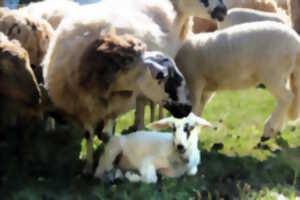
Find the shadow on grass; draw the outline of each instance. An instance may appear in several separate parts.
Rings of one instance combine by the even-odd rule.
[[[258,191],[265,187],[270,188],[280,188],[289,187],[300,188],[299,180],[295,179],[296,172],[300,167],[300,148],[284,150],[280,153],[263,161],[257,160],[251,157],[229,157],[215,151],[202,151],[201,155],[202,159],[202,163],[196,176],[190,177],[186,176],[178,179],[173,179],[163,178],[162,183],[157,185],[137,184],[126,182],[116,185],[106,185],[96,180],[83,177],[80,174],[83,164],[79,159],[81,132],[75,129],[65,128],[61,128],[57,130],[59,131],[43,133],[41,138],[36,136],[37,129],[28,131],[29,142],[27,141],[24,157],[22,162],[16,155],[14,149],[17,144],[6,145],[2,143],[0,147],[0,192],[1,200],[12,199],[43,199],[47,200],[62,199],[221,199],[219,198],[227,199],[240,198],[242,194],[246,194],[251,191]],[[5,138],[12,142],[17,140],[14,136],[15,130],[5,131]]]

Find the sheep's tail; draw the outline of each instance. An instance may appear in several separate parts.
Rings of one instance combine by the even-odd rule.
[[[288,111],[288,118],[293,121],[299,118],[300,112],[300,50],[299,52],[296,59],[296,65],[290,77],[290,88],[293,93],[294,96],[291,104]]]
[[[100,157],[97,168],[95,172],[95,177],[100,178],[104,178],[105,173],[108,172],[110,172],[115,166],[117,161],[118,163],[120,159],[120,156],[122,156],[121,136],[119,137],[112,137],[109,142],[105,145],[103,154]]]

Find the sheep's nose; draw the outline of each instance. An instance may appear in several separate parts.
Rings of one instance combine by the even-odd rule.
[[[185,149],[183,145],[182,144],[178,144],[177,147],[177,151],[182,154],[183,152],[184,154],[186,150]]]
[[[226,6],[219,6],[215,8],[211,14],[211,15],[213,19],[217,19],[219,21],[223,21],[225,17],[227,14],[227,10]]]

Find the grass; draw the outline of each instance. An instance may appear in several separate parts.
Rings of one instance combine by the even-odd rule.
[[[274,101],[267,91],[256,89],[252,89],[247,91],[235,92],[221,92],[207,105],[203,116],[217,126],[217,130],[204,129],[199,133],[202,162],[197,175],[192,177],[185,176],[178,179],[163,178],[162,183],[157,185],[137,184],[126,182],[116,185],[106,185],[96,180],[83,178],[79,174],[81,164],[75,164],[68,162],[64,166],[66,171],[73,169],[75,174],[63,172],[44,176],[30,175],[26,172],[20,172],[13,162],[1,177],[0,188],[1,199],[44,199],[48,200],[57,199],[67,200],[76,199],[125,199],[172,199],[176,200],[209,199],[260,199],[264,200],[277,199],[296,199],[300,194],[300,180],[298,172],[300,168],[300,128],[288,125],[281,134],[280,140],[288,143],[288,148],[283,149],[280,153],[274,154],[266,150],[259,150],[254,148],[261,135],[264,123],[274,107]],[[117,133],[126,128],[133,123],[133,111],[120,117],[118,121]],[[51,162],[43,167],[50,168],[61,162],[57,158],[55,162]],[[268,143],[273,148],[278,147],[274,139]]]

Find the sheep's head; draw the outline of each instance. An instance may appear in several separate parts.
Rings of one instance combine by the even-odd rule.
[[[178,69],[173,59],[166,55],[160,52],[145,52],[143,56],[143,62],[147,67],[151,78],[149,79],[143,77],[139,82],[141,89],[145,96],[156,102],[160,103],[174,116],[178,118],[185,117],[191,112],[192,108],[189,96],[189,91],[187,87],[185,79]]]
[[[202,126],[203,127],[212,127],[212,125],[207,121],[199,117],[192,113],[189,116],[182,119],[177,119],[172,117],[163,119],[156,122],[154,122],[149,126],[152,128],[157,130],[166,129],[172,129],[173,137],[173,143],[178,153],[183,154],[190,148],[194,148],[198,141],[198,135],[199,131],[196,127]]]
[[[11,41],[5,40],[4,36],[0,34],[0,96],[6,99],[10,99],[17,102],[25,106],[32,107],[37,107],[40,102],[40,91],[34,75],[32,69],[30,68],[28,54],[20,45],[17,41]]]
[[[183,14],[191,16],[196,16],[201,18],[212,19],[220,21],[223,21],[226,15],[227,11],[227,9],[225,5],[222,0],[173,0],[174,3],[177,8]]]

